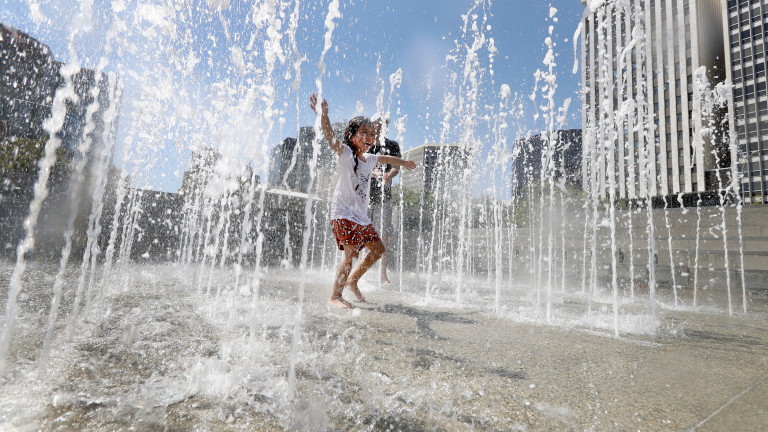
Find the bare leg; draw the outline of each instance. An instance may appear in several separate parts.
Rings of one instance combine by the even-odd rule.
[[[358,288],[358,282],[362,277],[375,263],[385,251],[385,246],[381,240],[376,240],[378,241],[366,243],[366,246],[369,250],[369,252],[363,259],[359,261],[346,280],[346,284],[361,302],[365,302],[367,301]]]
[[[392,285],[387,275],[387,260],[388,256],[387,247],[389,243],[389,239],[388,236],[382,236],[382,241],[385,247],[385,250],[380,259],[380,281],[381,285]]]
[[[354,308],[352,304],[343,299],[342,293],[349,276],[354,258],[356,258],[358,254],[358,247],[351,245],[344,245],[344,255],[336,270],[336,274],[333,285],[333,289],[329,304],[345,309]]]

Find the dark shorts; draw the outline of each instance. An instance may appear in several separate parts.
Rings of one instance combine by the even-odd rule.
[[[333,219],[331,221],[334,234],[338,248],[343,251],[343,245],[354,245],[361,249],[369,242],[373,242],[381,240],[373,225],[363,226],[346,219]]]
[[[374,226],[378,228],[382,235],[386,237],[391,237],[393,233],[392,212],[393,211],[391,202],[389,200],[383,203],[371,203],[369,209],[369,216],[372,221]]]

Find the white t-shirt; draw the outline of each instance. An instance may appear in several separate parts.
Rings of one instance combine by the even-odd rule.
[[[334,192],[331,208],[330,219],[346,219],[363,226],[372,224],[368,214],[370,195],[370,182],[371,174],[378,162],[378,155],[365,154],[365,162],[359,159],[356,173],[354,169],[354,154],[348,145],[342,143],[342,151],[338,158],[337,168],[339,177]]]

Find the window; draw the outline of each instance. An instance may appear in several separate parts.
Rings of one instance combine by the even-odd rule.
[[[755,111],[755,105],[750,103],[751,104],[747,104],[746,108],[745,112],[746,110],[747,117],[752,117]]]
[[[756,77],[763,76],[765,76],[765,63],[761,62],[759,62],[754,65],[754,73]]]
[[[753,43],[754,47],[754,60],[757,62],[763,62],[764,60],[765,51],[762,40],[760,40]]]
[[[754,93],[754,86],[752,85],[748,85],[744,87],[744,97],[745,99],[749,99],[753,97]]]
[[[758,101],[758,114],[762,116],[768,114],[768,101]]]

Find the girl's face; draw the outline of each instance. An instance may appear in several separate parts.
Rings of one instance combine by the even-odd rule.
[[[373,126],[368,124],[363,124],[351,138],[351,141],[354,147],[360,152],[364,152],[368,150],[373,144],[375,140],[375,132]]]

